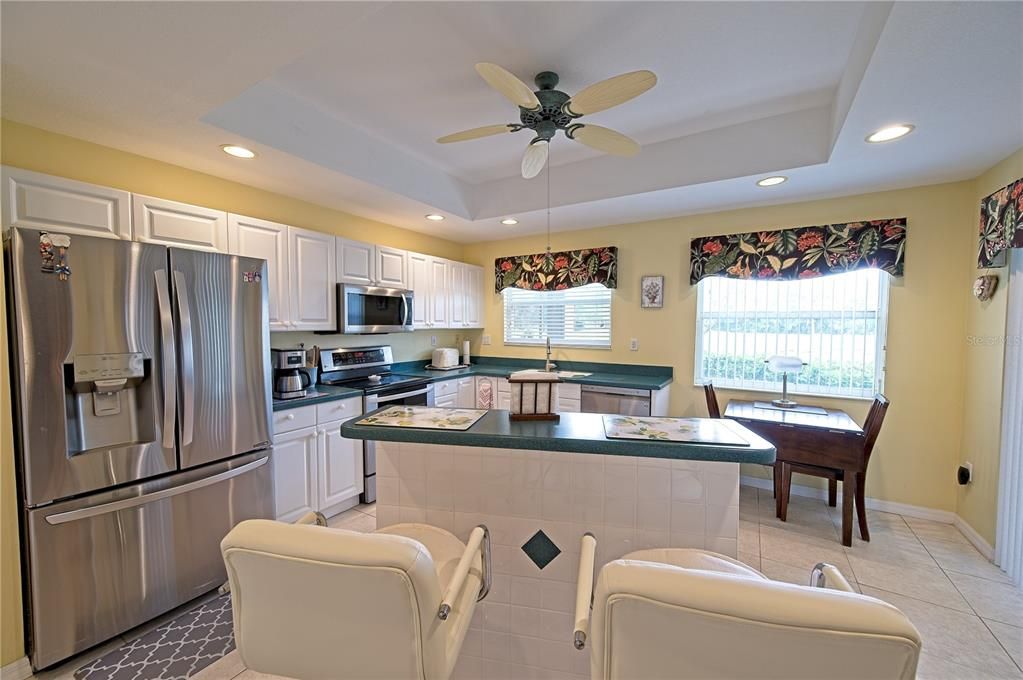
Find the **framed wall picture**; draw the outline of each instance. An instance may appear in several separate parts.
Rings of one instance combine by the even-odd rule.
[[[662,308],[664,297],[664,275],[649,275],[641,277],[641,308]]]

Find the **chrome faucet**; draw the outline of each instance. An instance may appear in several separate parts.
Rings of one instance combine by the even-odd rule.
[[[549,335],[546,338],[546,354],[545,371],[548,372],[552,370],[550,369],[556,368],[557,365],[550,360],[551,354],[552,353],[551,346],[551,341]]]

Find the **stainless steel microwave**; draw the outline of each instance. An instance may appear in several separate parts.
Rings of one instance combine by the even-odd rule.
[[[350,284],[337,284],[337,305],[338,333],[353,334],[376,334],[400,332],[409,332],[413,330],[413,315],[414,293],[410,290]]]

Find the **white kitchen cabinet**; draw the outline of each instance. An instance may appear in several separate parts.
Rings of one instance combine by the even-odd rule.
[[[560,413],[577,412],[581,412],[581,390],[579,384],[561,383],[557,385],[557,394],[558,398],[557,411]]]
[[[234,214],[228,214],[228,251],[232,254],[263,259],[267,261],[267,277],[269,320],[270,331],[281,331],[290,330],[291,319],[290,310],[290,278],[288,256],[288,227],[282,224]]]
[[[328,234],[291,227],[288,231],[288,254],[290,278],[290,324],[287,330],[336,330],[336,281],[334,237]]]
[[[0,171],[2,178],[3,228],[22,227],[66,233],[128,240],[132,239],[131,222],[131,193],[124,191],[5,166]]]
[[[483,268],[475,265],[465,265],[465,311],[464,326],[472,328],[483,328],[482,314],[484,290],[483,285]]]
[[[385,246],[375,246],[375,283],[380,286],[404,289],[408,287],[407,262],[407,251]]]
[[[319,426],[317,458],[317,473],[318,483],[317,506],[320,512],[329,517],[341,510],[351,506],[350,500],[364,491],[362,441],[343,438],[339,432],[343,420],[338,420]]]
[[[449,328],[451,300],[450,296],[449,277],[451,261],[441,258],[430,258],[429,266],[430,294],[430,306],[429,321],[431,327],[442,328]]]
[[[376,278],[376,247],[372,244],[345,239],[337,238],[336,242],[338,282],[362,285],[374,285]]]
[[[458,408],[457,395],[453,394],[449,395],[439,396],[435,397],[435,406],[441,408]]]
[[[272,470],[274,481],[274,496],[276,511],[276,519],[285,522],[292,522],[305,514],[318,508],[317,458],[319,437],[317,428],[312,427],[276,435],[273,440]]]
[[[134,239],[141,242],[156,243],[169,246],[228,253],[228,226],[227,213],[217,210],[164,199],[136,194],[132,194]]]
[[[465,327],[465,310],[467,298],[466,289],[466,273],[467,265],[457,262],[450,262],[448,266],[449,298],[449,325],[454,328]]]
[[[457,379],[456,405],[460,408],[475,408],[475,379],[470,376]]]
[[[434,384],[435,406],[445,408],[456,408],[458,405],[458,385],[457,378],[435,382]]]
[[[431,278],[430,257],[418,253],[408,252],[408,288],[412,290],[414,294],[412,318],[414,329],[429,328],[432,299],[431,290]]]

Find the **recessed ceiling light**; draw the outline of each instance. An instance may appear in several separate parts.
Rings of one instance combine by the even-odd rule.
[[[501,224],[510,226],[518,224],[518,220],[513,218],[506,218],[502,220],[501,219]]]
[[[770,176],[757,181],[756,184],[762,187],[768,187],[778,185],[787,181],[788,178],[784,176]]]
[[[903,137],[913,131],[914,126],[910,124],[900,124],[882,128],[878,130],[866,137],[866,141],[870,143],[878,143],[890,141]]]
[[[436,214],[425,214],[426,219],[433,221],[441,221],[445,219],[444,215]]]
[[[226,153],[237,158],[248,159],[253,159],[256,155],[254,152],[247,148],[238,145],[226,144],[219,147]]]

